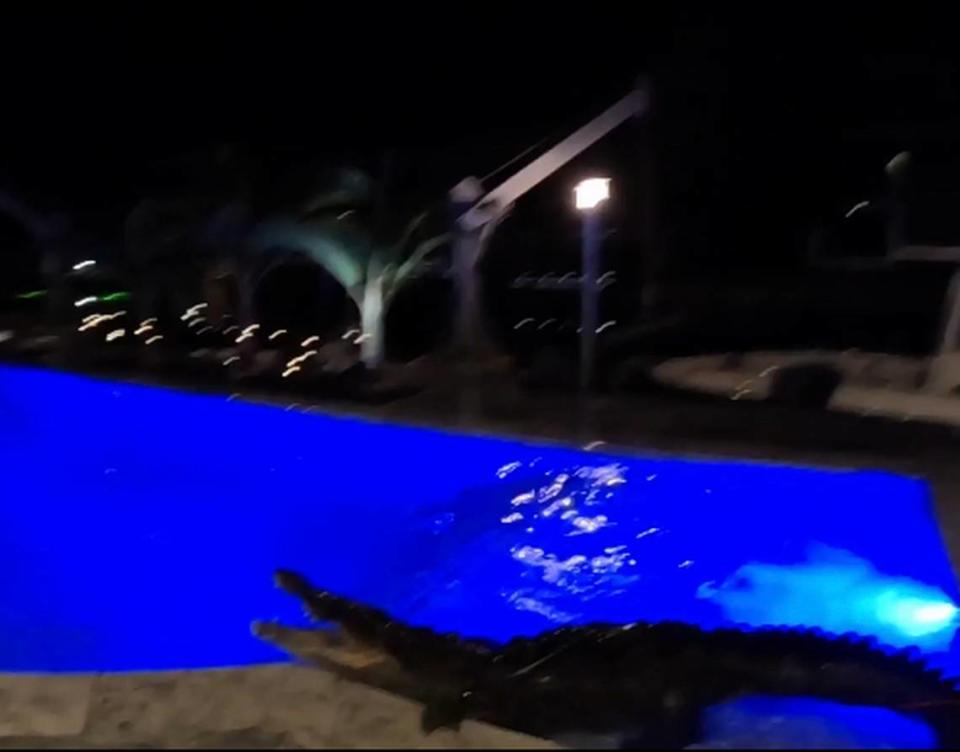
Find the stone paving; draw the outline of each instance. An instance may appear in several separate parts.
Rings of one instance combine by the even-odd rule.
[[[280,664],[233,669],[162,673],[58,676],[8,675],[0,677],[0,748],[101,748],[105,747],[293,749],[306,748],[482,748],[537,749],[556,748],[551,743],[480,723],[464,722],[459,731],[441,730],[425,736],[420,730],[420,705],[405,698],[342,679],[330,672],[312,667]]]

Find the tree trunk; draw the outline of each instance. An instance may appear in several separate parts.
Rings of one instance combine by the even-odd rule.
[[[383,276],[380,272],[369,277],[364,285],[362,301],[360,306],[362,335],[361,344],[361,358],[367,368],[376,369],[382,365],[385,355],[384,321],[385,317],[385,303],[383,291]]]

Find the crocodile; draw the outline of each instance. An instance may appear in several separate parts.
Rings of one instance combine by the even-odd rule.
[[[622,747],[682,747],[696,742],[702,733],[701,718],[704,710],[726,700],[751,695],[804,696],[853,705],[882,706],[927,722],[944,748],[955,748],[960,741],[960,721],[951,720],[960,703],[960,692],[953,681],[925,664],[916,650],[886,651],[873,640],[851,634],[834,636],[818,630],[790,628],[705,630],[690,624],[675,622],[619,624],[597,623],[558,627],[533,637],[517,637],[502,643],[447,634],[401,622],[387,612],[316,587],[300,574],[280,570],[274,578],[278,587],[301,600],[310,617],[329,626],[305,631],[291,652],[308,660],[334,645],[380,657],[403,675],[425,704],[421,725],[426,734],[439,728],[457,728],[463,719],[481,720],[545,738],[559,739],[582,734],[616,735]],[[277,625],[256,623],[254,633],[282,644]]]

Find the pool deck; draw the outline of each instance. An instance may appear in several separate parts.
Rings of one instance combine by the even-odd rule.
[[[233,669],[178,672],[62,676],[8,675],[0,677],[0,748],[225,748],[260,749],[339,748],[472,748],[543,749],[558,748],[555,744],[481,723],[466,721],[458,731],[440,730],[425,736],[420,730],[420,705],[404,698],[343,679],[323,669],[283,664]]]
[[[98,748],[109,747],[218,748],[384,747],[437,748],[558,748],[553,743],[479,723],[466,722],[458,732],[442,731],[426,736],[419,729],[420,706],[411,700],[348,680],[324,669],[287,664],[218,670],[88,676],[0,676],[0,748]],[[903,424],[837,415],[810,415],[773,407],[697,399],[661,392],[580,400],[571,394],[523,391],[510,382],[490,376],[481,392],[466,400],[452,387],[435,389],[376,408],[342,403],[307,404],[303,398],[280,398],[275,395],[244,394],[244,398],[301,408],[473,433],[489,433],[614,450],[674,453],[826,466],[873,467],[927,478],[933,487],[939,524],[956,572],[960,556],[960,463],[955,462],[959,434],[917,424]],[[114,376],[119,379],[158,384],[150,379]]]

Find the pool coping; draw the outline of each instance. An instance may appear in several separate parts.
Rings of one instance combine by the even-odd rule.
[[[87,368],[71,368],[42,363],[8,362],[0,359],[0,367],[42,370],[100,381],[179,392],[191,395],[242,401],[249,404],[377,424],[416,428],[461,436],[519,441],[526,444],[591,451],[603,447],[605,452],[630,456],[669,457],[702,461],[733,459],[744,462],[778,465],[804,465],[816,469],[878,469],[917,477],[926,473],[923,466],[832,451],[823,453],[777,447],[770,451],[758,450],[754,443],[725,440],[699,439],[696,443],[707,448],[680,450],[646,434],[642,438],[623,441],[603,439],[595,427],[580,424],[591,422],[588,415],[606,402],[631,400],[629,395],[618,395],[612,399],[599,395],[563,395],[568,405],[572,400],[579,413],[576,435],[569,432],[570,425],[555,424],[545,430],[523,428],[516,416],[491,416],[475,406],[466,417],[440,409],[428,410],[410,409],[417,397],[400,398],[384,404],[371,404],[343,399],[274,393],[251,387],[231,390],[198,381],[170,380],[150,374]],[[442,390],[429,389],[419,393],[435,395]]]

